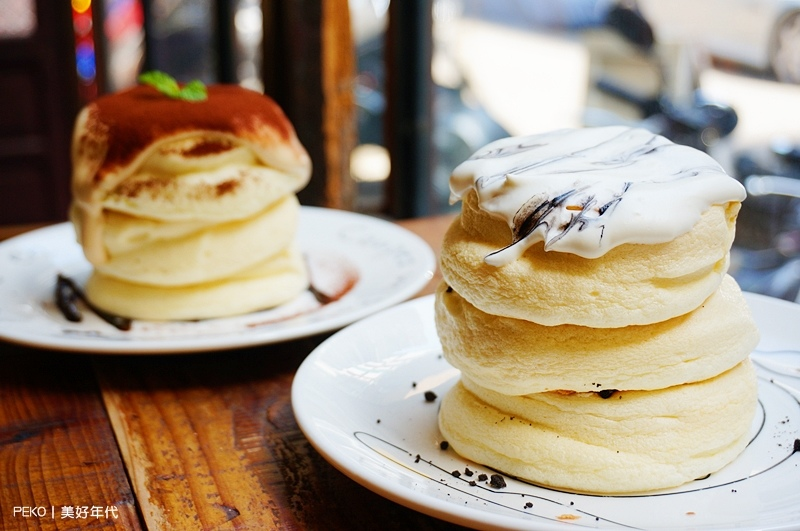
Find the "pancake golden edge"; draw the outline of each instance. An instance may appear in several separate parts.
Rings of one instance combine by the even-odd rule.
[[[480,210],[475,191],[470,191],[464,199],[460,216],[452,223],[443,240],[440,265],[444,280],[473,305],[486,313],[526,320],[549,326],[569,324],[601,328],[648,324],[666,320],[694,310],[718,288],[728,268],[730,247],[734,238],[736,217],[741,205],[737,202],[711,206],[689,232],[669,242],[661,244],[626,244],[618,246],[599,258],[589,260],[569,253],[545,252],[541,243],[532,246],[518,259],[501,267],[485,264],[484,257],[510,243],[510,231],[504,221]]]
[[[706,379],[726,371],[745,359],[758,343],[759,334],[737,282],[727,274],[719,289],[696,309],[684,315],[654,324],[602,329],[572,325],[546,326],[527,321],[489,314],[477,309],[443,282],[435,293],[435,322],[445,359],[475,383],[494,391],[510,395],[519,395],[563,389],[584,392],[606,389],[659,389]]]
[[[718,376],[704,381],[653,391],[618,391],[606,399],[595,393],[567,393],[551,392],[519,396],[504,395],[481,387],[463,377],[443,398],[439,413],[439,429],[453,449],[463,457],[491,467],[511,476],[560,490],[604,494],[622,494],[650,491],[678,486],[717,471],[733,460],[746,447],[757,402],[757,384],[754,370],[749,359]]]

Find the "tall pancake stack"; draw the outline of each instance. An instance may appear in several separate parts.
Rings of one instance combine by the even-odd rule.
[[[452,447],[464,457],[534,483],[567,490],[607,494],[639,492],[676,486],[714,473],[735,458],[746,445],[757,402],[755,374],[748,357],[759,335],[737,283],[727,274],[736,216],[746,192],[708,155],[640,129],[609,127],[558,131],[536,136],[508,138],[489,144],[455,169],[450,181],[453,197],[463,200],[461,215],[453,222],[443,242],[441,265],[444,281],[436,292],[436,324],[446,359],[461,371],[461,379],[441,402],[439,428]]]
[[[174,100],[146,85],[97,99],[82,110],[75,123],[73,143],[73,201],[71,216],[80,243],[94,270],[86,286],[87,296],[96,306],[120,316],[147,319],[198,319],[239,314],[276,305],[291,299],[309,285],[304,262],[294,243],[300,207],[295,192],[304,187],[311,174],[311,162],[284,113],[268,96],[237,86],[210,86],[205,101]]]

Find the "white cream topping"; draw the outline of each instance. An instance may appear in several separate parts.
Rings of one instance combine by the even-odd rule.
[[[488,255],[485,260],[489,265],[502,266],[518,258],[533,244],[544,241],[545,250],[571,253],[587,258],[598,258],[617,246],[628,243],[653,244],[668,242],[689,231],[711,205],[745,200],[744,186],[727,174],[712,157],[694,148],[675,144],[663,137],[642,129],[615,126],[610,127],[563,130],[542,134],[502,139],[491,143],[479,150],[454,170],[450,179],[451,203],[461,199],[472,189],[476,189],[480,208],[490,214],[505,219],[512,232],[512,244]]]

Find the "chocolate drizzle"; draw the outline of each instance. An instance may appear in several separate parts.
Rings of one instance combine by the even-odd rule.
[[[562,208],[567,200],[576,194],[579,190],[571,190],[551,199],[537,195],[526,201],[514,217],[512,230],[513,238],[513,244],[523,239],[534,231],[541,225],[549,225],[547,218],[557,209]]]
[[[308,290],[314,297],[316,301],[323,305],[328,304],[337,300],[338,296],[332,296],[325,293],[319,290],[313,283],[309,285]]]
[[[514,216],[512,224],[512,240],[509,245],[487,255],[487,262],[492,263],[492,257],[501,253],[523,242],[540,229],[547,235],[545,242],[546,251],[573,230],[580,232],[592,223],[599,227],[598,246],[602,241],[605,227],[598,221],[606,214],[612,212],[615,206],[621,202],[632,183],[625,181],[619,191],[615,193],[601,205],[597,207],[598,199],[597,195],[587,193],[588,187],[568,190],[553,198],[549,198],[546,194],[538,194],[526,201]],[[572,206],[570,199],[577,203]]]

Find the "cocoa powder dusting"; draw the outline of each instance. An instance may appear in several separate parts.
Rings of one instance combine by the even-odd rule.
[[[107,129],[108,149],[103,167],[106,171],[128,163],[152,142],[163,137],[188,131],[204,130],[237,136],[246,136],[267,127],[278,137],[284,140],[288,139],[292,133],[291,125],[282,111],[273,100],[263,94],[234,85],[213,85],[208,87],[208,99],[200,102],[193,102],[171,99],[149,86],[139,86],[114,94],[101,97],[93,102],[90,117],[90,130]],[[202,149],[218,149],[210,146]]]
[[[123,197],[132,198],[136,198],[148,194],[152,197],[156,197],[163,196],[169,188],[172,188],[168,182],[162,179],[149,179],[145,180],[131,180],[123,181],[114,191]]]
[[[236,180],[230,179],[217,184],[215,188],[216,195],[219,197],[232,192],[236,190],[240,185],[240,181]]]
[[[230,150],[232,146],[231,142],[219,141],[206,141],[196,144],[190,149],[183,151],[182,154],[187,157],[200,157],[213,154],[221,153]]]

